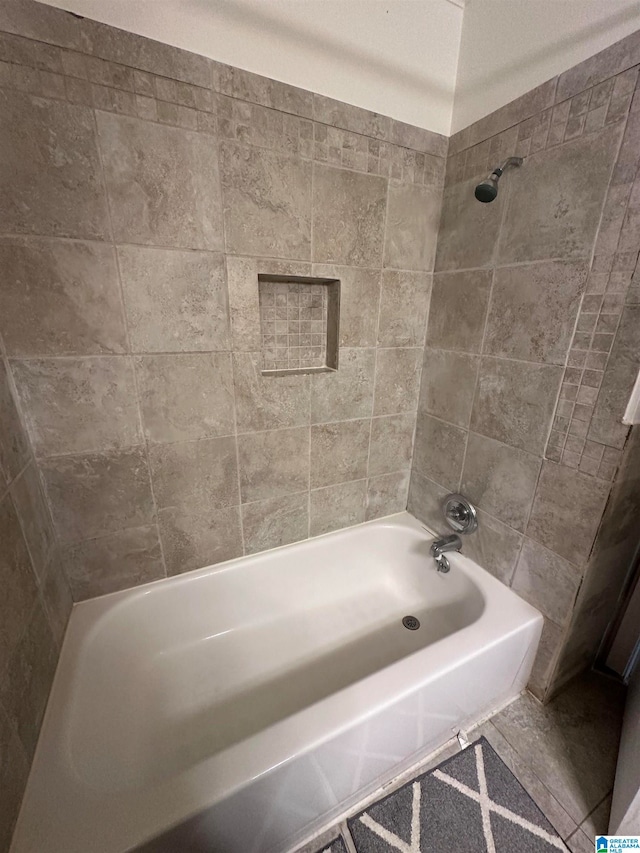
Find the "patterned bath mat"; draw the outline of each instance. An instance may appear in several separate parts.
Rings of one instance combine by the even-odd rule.
[[[483,736],[481,739],[423,776],[417,778],[348,821],[348,825],[358,853],[440,853],[445,850],[460,853],[549,853],[568,849],[533,801]]]

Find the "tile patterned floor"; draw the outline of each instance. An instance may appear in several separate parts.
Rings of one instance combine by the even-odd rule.
[[[589,673],[574,682],[548,705],[544,707],[527,692],[489,720],[465,733],[470,741],[484,735],[564,840],[572,853],[592,853],[594,835],[605,833],[607,829],[624,702],[624,688],[604,676]],[[329,847],[340,833],[349,853],[357,853],[346,825],[346,818],[363,810],[366,806],[459,751],[460,747],[455,738],[420,765],[412,768],[356,806],[340,821],[316,836],[303,846],[296,849],[296,853],[318,853]]]

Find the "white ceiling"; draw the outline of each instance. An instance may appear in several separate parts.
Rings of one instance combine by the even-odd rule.
[[[470,123],[640,27],[640,0],[373,0],[43,0],[49,4],[258,73],[448,135]]]
[[[640,0],[468,0],[464,13],[451,131],[456,132],[549,79],[575,65],[640,28]]]

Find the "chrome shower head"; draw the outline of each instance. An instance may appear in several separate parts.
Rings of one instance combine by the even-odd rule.
[[[475,191],[475,196],[478,201],[485,203],[492,202],[496,197],[498,193],[498,182],[505,169],[510,166],[519,166],[523,163],[523,158],[517,157],[509,157],[501,167],[497,167],[486,179],[476,186]]]

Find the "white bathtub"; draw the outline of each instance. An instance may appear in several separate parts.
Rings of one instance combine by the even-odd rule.
[[[147,851],[205,850],[209,853],[273,853],[287,849],[315,826],[332,817],[370,789],[525,688],[543,622],[539,613],[469,559],[453,554],[449,574],[438,574],[429,555],[430,533],[405,513],[300,543],[87,602],[74,607],[13,843],[13,853],[118,853],[144,844]],[[408,614],[419,617],[421,629],[409,632],[400,621]]]

